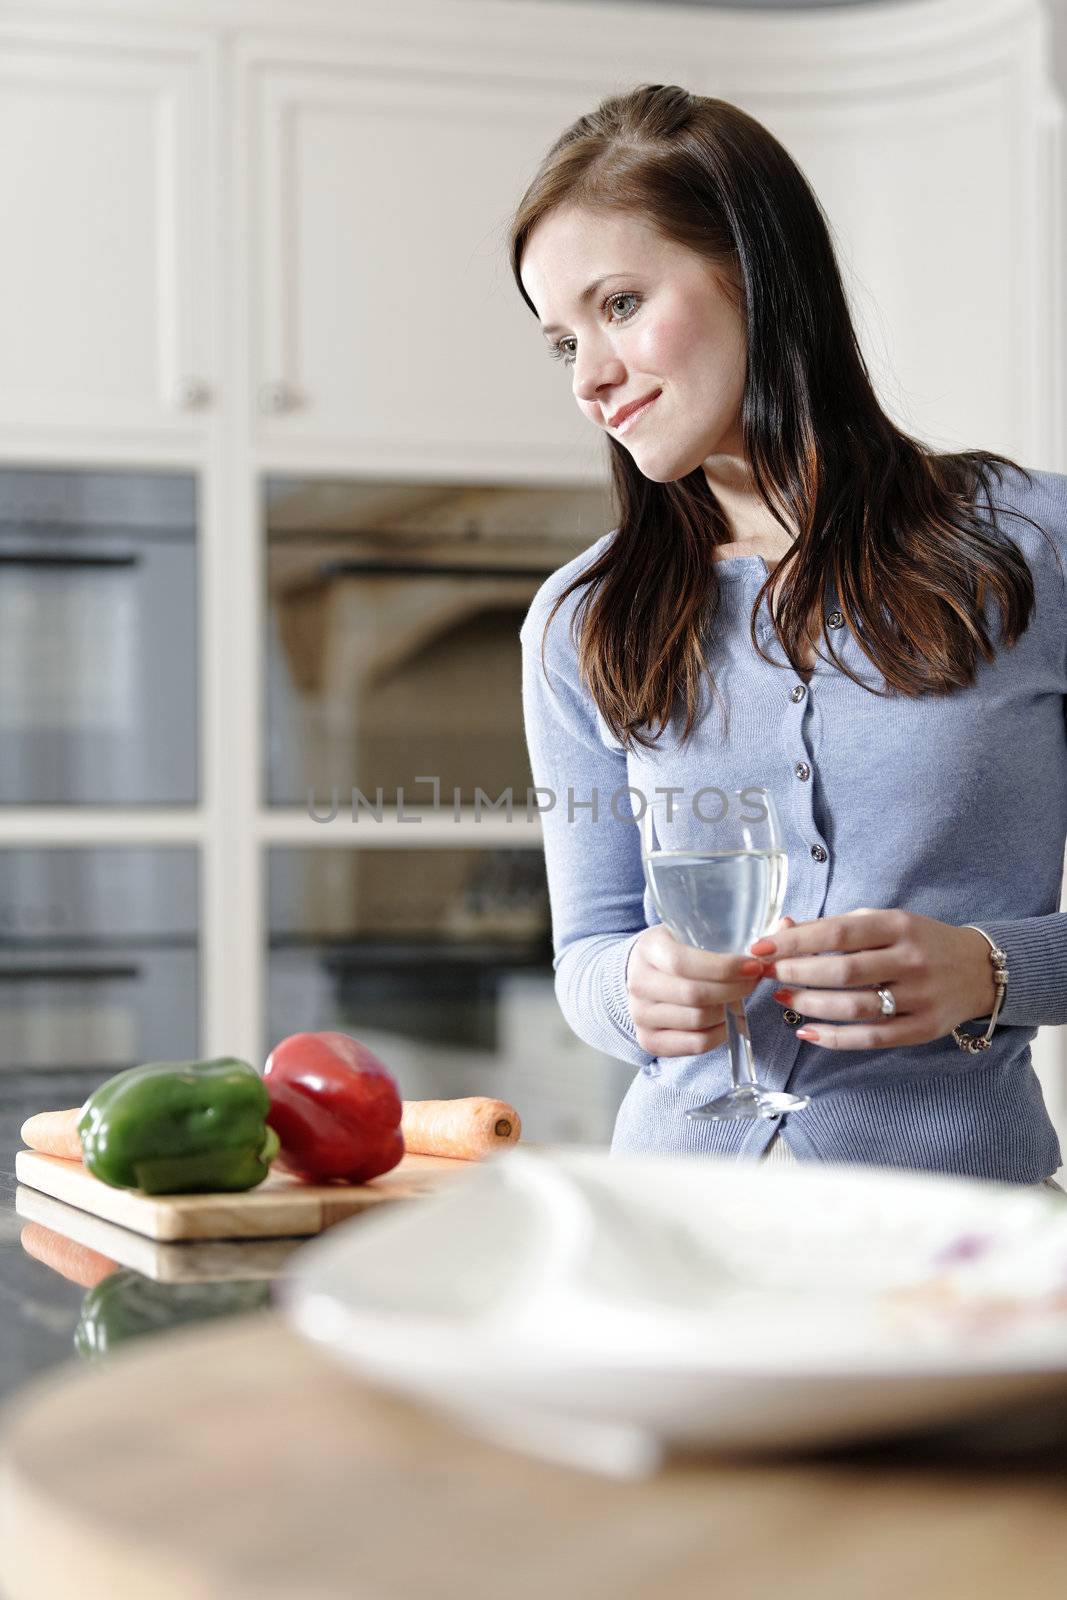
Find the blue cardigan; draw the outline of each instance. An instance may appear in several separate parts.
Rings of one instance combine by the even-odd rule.
[[[731,557],[716,564],[722,598],[709,643],[708,663],[729,710],[728,735],[704,685],[700,720],[686,747],[672,725],[653,749],[626,754],[580,682],[569,624],[584,590],[574,592],[553,619],[541,665],[543,625],[558,594],[613,538],[607,533],[542,584],[521,627],[525,728],[534,784],[556,798],[541,816],[551,908],[556,996],[570,1028],[588,1044],[638,1068],[617,1117],[611,1151],[760,1156],[777,1130],[797,1158],[916,1168],[1033,1184],[1059,1169],[1060,1151],[1031,1062],[1030,1043],[1039,1025],[1067,1024],[1067,915],[1059,911],[1067,822],[1067,477],[1035,472],[1032,487],[1011,471],[996,492],[997,511],[1023,510],[1050,534],[1064,570],[1039,532],[1017,517],[1001,515],[1000,531],[1023,551],[1033,575],[1037,603],[1027,633],[991,664],[979,660],[975,685],[944,696],[877,698],[820,658],[806,688],[783,656],[764,601],[756,631],[776,665],[760,660],[747,634],[752,605],[769,568],[761,556]],[[965,1054],[949,1035],[916,1047],[846,1051],[797,1040],[765,978],[746,1002],[759,1075],[768,1086],[811,1093],[810,1107],[778,1122],[694,1123],[683,1112],[728,1087],[727,1045],[693,1056],[654,1058],[636,1042],[625,983],[628,955],[639,933],[659,919],[646,888],[627,784],[650,796],[658,786],[737,788],[759,783],[771,790],[783,824],[790,865],[784,911],[798,923],[867,906],[910,910],[955,925],[978,923],[1007,952],[1010,982],[989,1051]],[[886,685],[844,625],[826,636],[862,680]],[[990,602],[986,623],[996,643],[999,614]],[[988,1017],[963,1024],[983,1033]],[[827,616],[837,608],[829,588]]]

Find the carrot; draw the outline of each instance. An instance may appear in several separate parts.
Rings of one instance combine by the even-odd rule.
[[[404,1101],[401,1128],[406,1151],[475,1161],[520,1139],[521,1124],[517,1111],[505,1102],[487,1096],[439,1100]]]
[[[80,1162],[82,1158],[82,1148],[77,1126],[82,1107],[58,1111],[43,1112],[29,1118],[21,1127],[21,1137],[26,1145],[37,1152]]]
[[[92,1287],[118,1269],[119,1263],[51,1229],[36,1223],[26,1223],[21,1232],[21,1244],[25,1252],[71,1281],[85,1287]]]

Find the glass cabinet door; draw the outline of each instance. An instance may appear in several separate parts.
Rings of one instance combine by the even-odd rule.
[[[390,804],[429,805],[438,792],[445,807],[473,805],[479,790],[492,799],[509,789],[524,806],[531,780],[523,730],[519,630],[537,590],[546,578],[611,526],[601,491],[269,479],[266,486],[266,797],[269,805],[306,806],[309,797],[349,799],[353,788]]]

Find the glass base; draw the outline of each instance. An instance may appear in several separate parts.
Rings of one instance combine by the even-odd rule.
[[[809,1097],[768,1090],[756,1085],[747,1085],[735,1088],[697,1108],[686,1111],[686,1117],[695,1120],[749,1120],[759,1118],[772,1119],[784,1114],[804,1109],[810,1104]]]

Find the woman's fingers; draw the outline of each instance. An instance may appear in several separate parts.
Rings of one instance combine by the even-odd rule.
[[[702,1054],[718,1046],[724,1041],[726,1034],[725,1023],[711,1029],[696,1031],[665,1029],[648,1030],[635,1023],[635,1035],[641,1048],[658,1057],[672,1057]]]
[[[913,959],[906,960],[894,952],[887,957],[884,951],[874,950],[867,952],[786,957],[770,956],[764,958],[765,975],[774,978],[780,985],[798,988],[805,985],[817,990],[872,988],[886,982],[893,984],[919,975],[919,966]]]
[[[662,1057],[701,1054],[723,1043],[726,1033],[724,1010],[726,1002],[746,999],[763,977],[763,965],[745,953],[735,954],[703,951],[681,943],[664,924],[657,924],[640,936],[633,945],[627,969],[627,990],[636,1037],[642,1048]],[[792,926],[792,918],[782,917],[775,927]]]
[[[665,1002],[646,1002],[641,1009],[642,1020],[645,1028],[668,1029],[695,1032],[718,1027],[724,1022],[724,1004],[717,1004],[700,1007],[680,1006]]]
[[[633,992],[643,992],[649,999],[668,999],[678,1004],[695,1005],[714,1003],[746,993],[762,975],[762,963],[744,953],[736,954],[704,951],[679,942],[664,925],[655,925],[636,941],[630,956],[628,979]]]
[[[728,1001],[747,997],[761,980],[760,974],[740,978],[731,983],[677,978],[653,968],[631,972],[628,982],[631,997],[652,1004],[658,1003],[701,1010],[710,1006],[720,1007]]]
[[[844,1022],[884,1020],[880,998],[875,990],[869,989],[846,991],[797,988],[783,985],[774,991],[773,997],[781,1004],[800,1012],[806,1019]],[[905,992],[901,993],[899,984],[895,983],[891,987],[898,1014],[907,1014],[909,1009]]]

